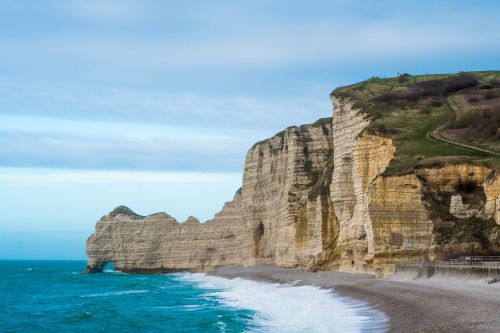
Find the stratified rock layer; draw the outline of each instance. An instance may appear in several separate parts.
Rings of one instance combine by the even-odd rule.
[[[366,132],[371,119],[346,98],[333,97],[334,119],[323,119],[311,125],[291,127],[269,139],[256,144],[247,152],[242,187],[212,220],[202,223],[192,217],[182,224],[163,212],[143,217],[124,207],[119,207],[98,221],[95,233],[87,240],[88,272],[100,272],[107,262],[112,262],[117,270],[131,272],[209,271],[221,266],[268,264],[306,269],[335,269],[352,272],[370,272],[382,276],[393,274],[397,261],[413,259],[439,259],[471,249],[489,248],[500,251],[499,234],[493,226],[500,223],[500,177],[490,167],[470,163],[440,164],[417,168],[403,174],[389,174],[385,172],[398,151],[390,137]],[[475,231],[494,230],[479,240]]]
[[[388,175],[384,172],[395,155],[396,148],[389,137],[369,134],[365,131],[370,122],[366,114],[355,109],[349,100],[332,97],[335,108],[333,123],[334,163],[333,179],[331,185],[331,193],[334,210],[340,224],[339,244],[340,252],[340,270],[351,272],[370,272],[382,276],[393,274],[396,262],[401,260],[428,259],[441,259],[450,251],[457,253],[464,249],[464,244],[456,244],[453,235],[441,242],[441,238],[439,224],[445,222],[454,225],[460,225],[461,220],[454,220],[446,213],[457,209],[455,198],[451,203],[451,197],[463,193],[475,200],[474,207],[467,205],[468,210],[460,218],[476,217],[485,220],[491,219],[498,215],[498,200],[500,183],[495,171],[483,165],[465,164],[440,164],[430,167],[416,167],[412,173]]]
[[[332,132],[331,117],[310,125],[289,128],[270,139],[256,144],[249,151],[246,158],[242,187],[212,220],[201,223],[191,216],[185,223],[179,223],[164,212],[143,217],[121,207],[100,219],[96,226],[96,232],[87,240],[88,272],[101,272],[106,263],[112,262],[118,271],[133,272],[208,271],[220,266],[233,265],[277,264],[281,266],[309,268],[315,265],[333,265],[330,259],[335,248],[338,226],[332,208],[328,185],[330,177],[324,172],[332,162]]]

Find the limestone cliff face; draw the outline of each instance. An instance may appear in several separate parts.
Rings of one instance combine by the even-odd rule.
[[[242,187],[212,220],[202,223],[192,217],[182,224],[164,213],[142,217],[123,207],[119,207],[98,221],[95,233],[87,240],[88,272],[99,272],[107,262],[113,262],[117,270],[128,272],[208,271],[220,266],[268,264],[306,269],[335,269],[351,272],[369,272],[381,276],[392,274],[398,261],[418,259],[441,259],[469,251],[480,251],[486,248],[500,253],[500,226],[500,200],[500,176],[492,169],[484,165],[469,163],[445,163],[417,167],[401,174],[387,173],[388,167],[397,157],[398,149],[389,135],[372,134],[367,129],[373,119],[356,107],[348,98],[332,97],[335,117],[298,127],[291,127],[269,139],[255,144],[248,152],[245,163]]]
[[[239,215],[238,208],[239,195],[237,193],[233,202],[227,203],[217,219],[201,224],[192,217],[183,223],[178,223],[175,219],[164,213],[158,213],[144,217],[128,212],[122,212],[123,208],[119,207],[98,221],[95,232],[87,241],[88,264],[87,268],[89,272],[101,272],[106,263],[112,262],[117,270],[128,272],[168,272],[184,270],[203,271],[209,267],[234,263],[241,261],[242,245],[247,239],[248,231],[244,223],[226,223],[227,220],[231,221]]]
[[[442,239],[441,224],[448,223],[447,227],[461,225],[461,219],[474,217],[484,220],[495,218],[498,223],[500,181],[494,170],[485,166],[469,164],[447,164],[430,167],[415,168],[414,172],[398,175],[386,175],[384,172],[395,155],[396,149],[390,138],[378,135],[369,134],[365,129],[370,123],[367,115],[354,108],[349,100],[332,97],[334,108],[333,130],[334,156],[334,168],[331,192],[333,207],[340,224],[339,242],[340,254],[340,270],[352,272],[370,272],[382,276],[393,273],[396,261],[414,259],[441,259],[448,252],[463,250],[463,244],[450,245],[445,242],[452,243],[451,239]],[[476,198],[474,203],[458,207],[457,199],[461,194]],[[445,212],[463,209],[456,221]]]
[[[127,272],[165,272],[182,270],[197,271],[206,271],[225,265],[250,265],[272,263],[287,267],[301,267],[305,269],[315,266],[331,267],[334,263],[330,259],[335,251],[338,228],[337,221],[333,213],[328,187],[331,178],[325,171],[332,162],[332,126],[330,117],[311,125],[289,128],[270,139],[256,144],[248,152],[245,164],[242,188],[235,195],[212,220],[202,223],[192,218],[181,224],[164,212],[142,217],[123,207],[118,208],[98,221],[95,233],[87,240],[88,272],[100,272],[106,263],[113,262],[116,269]]]
[[[339,238],[341,254],[341,270],[359,272],[368,270],[368,265],[375,255],[375,232],[371,214],[368,208],[375,205],[372,199],[379,194],[373,184],[377,178],[385,169],[393,157],[395,149],[390,139],[367,134],[363,132],[370,122],[366,115],[356,110],[348,100],[340,100],[333,97],[334,109],[333,129],[334,155],[334,169],[331,187],[331,193],[334,210],[340,222],[340,233]]]

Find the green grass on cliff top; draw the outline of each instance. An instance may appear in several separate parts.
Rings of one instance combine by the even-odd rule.
[[[472,72],[455,74],[429,75],[412,76],[405,74],[398,77],[385,79],[375,78],[353,85],[339,88],[332,92],[333,97],[348,98],[353,102],[355,107],[360,109],[371,117],[372,121],[366,131],[391,137],[397,148],[396,158],[391,162],[385,173],[390,174],[401,174],[412,172],[414,168],[420,166],[437,165],[447,162],[470,162],[483,163],[500,171],[500,158],[491,154],[432,139],[428,134],[431,130],[447,123],[454,111],[448,103],[448,98],[459,93],[479,91],[487,85],[500,84],[500,71],[490,71],[486,72]]]

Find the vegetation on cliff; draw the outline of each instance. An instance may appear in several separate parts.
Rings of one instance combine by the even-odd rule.
[[[355,107],[368,114],[372,120],[366,131],[392,137],[397,149],[396,157],[384,173],[389,174],[400,174],[410,172],[417,166],[440,164],[446,162],[473,162],[484,163],[498,170],[500,165],[500,71],[488,71],[486,72],[472,72],[449,75],[425,75],[413,76],[406,74],[387,79],[375,78],[353,85],[336,89],[331,93],[334,97],[350,100]]]
[[[433,232],[434,241],[436,245],[449,245],[465,243],[471,244],[475,243],[480,245],[480,248],[474,248],[488,254],[497,254],[499,247],[497,233],[500,232],[500,226],[496,224],[493,218],[486,218],[480,213],[475,216],[465,216],[459,217],[455,216],[450,212],[451,200],[452,195],[459,194],[470,212],[474,211],[481,212],[487,199],[485,195],[483,186],[472,181],[458,182],[453,191],[440,191],[422,177],[421,177],[424,187],[423,198],[426,203],[428,208],[429,216],[432,220],[434,225]],[[490,242],[494,239],[494,243]]]
[[[129,208],[125,206],[121,205],[112,210],[109,214],[110,217],[114,217],[118,215],[124,215],[131,216],[139,218],[140,218],[144,217],[136,213]]]
[[[312,185],[308,193],[308,199],[312,201],[316,199],[319,195],[325,195],[329,194],[329,190],[332,179],[334,165],[333,152],[329,158],[325,166],[321,172],[317,174],[313,178]]]

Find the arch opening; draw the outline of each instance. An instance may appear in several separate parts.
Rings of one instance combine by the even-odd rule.
[[[107,272],[116,272],[114,263],[110,261],[111,262],[106,262],[103,266],[103,267],[102,271],[106,273]]]

